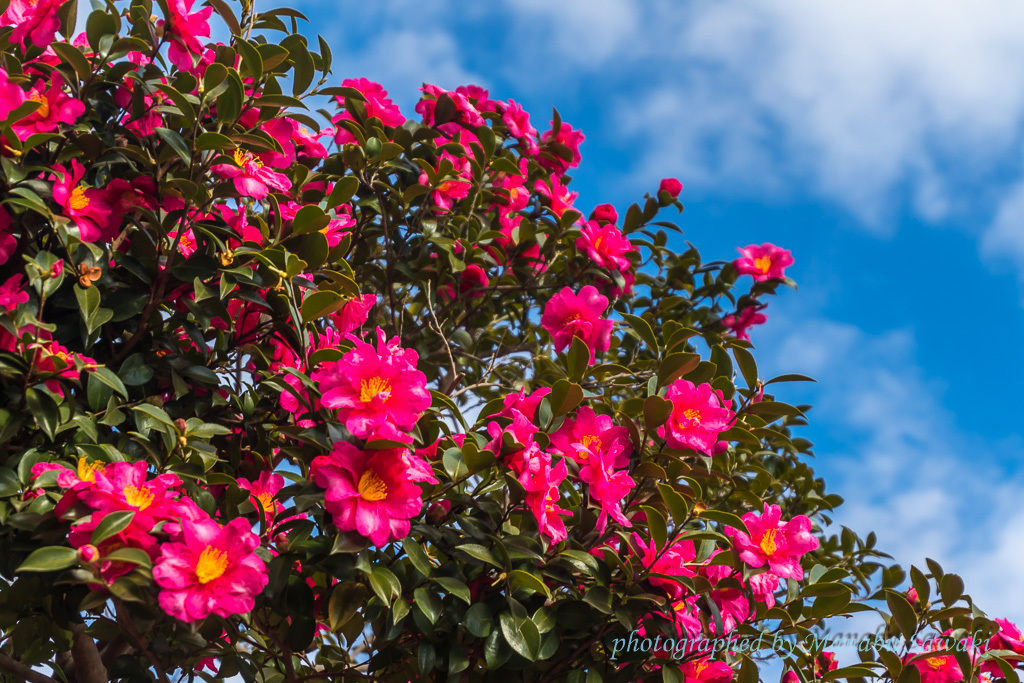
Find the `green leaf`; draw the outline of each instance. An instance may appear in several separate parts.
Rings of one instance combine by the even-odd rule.
[[[48,572],[61,570],[74,565],[77,561],[77,551],[72,548],[61,546],[47,546],[35,550],[28,557],[15,571],[20,572]]]
[[[127,528],[131,523],[135,515],[135,511],[125,510],[107,513],[103,518],[96,526],[91,536],[90,543],[98,546],[101,542]]]
[[[582,401],[584,397],[584,393],[582,387],[578,384],[559,379],[552,387],[551,393],[547,398],[554,417],[565,414],[576,408]]]
[[[528,589],[534,592],[543,594],[550,600],[552,596],[550,589],[542,580],[531,574],[523,570],[514,570],[508,574],[508,579],[512,585]]]
[[[471,606],[466,613],[464,624],[469,632],[474,635],[481,638],[485,638],[489,636],[492,630],[492,615],[488,607],[483,603],[478,603]]]
[[[571,345],[566,355],[566,368],[569,379],[575,382],[581,380],[590,364],[591,356],[591,352],[589,348],[581,338],[574,336],[572,339]]]
[[[210,150],[229,151],[236,148],[235,143],[225,135],[215,132],[208,131],[200,134],[196,140],[196,150]]]
[[[191,164],[191,152],[188,145],[178,132],[166,128],[158,127],[154,130],[160,138],[168,145],[172,148],[186,165]]]
[[[324,317],[341,309],[346,303],[347,299],[335,292],[328,290],[321,290],[308,295],[303,302],[301,306],[301,313],[304,322],[311,322]]]
[[[66,63],[74,69],[80,80],[84,81],[88,80],[92,73],[92,68],[88,60],[79,49],[70,43],[62,42],[52,42],[51,46],[56,54]]]
[[[244,39],[235,37],[234,46],[242,58],[243,65],[242,76],[251,76],[257,81],[261,78],[264,71],[263,60],[258,49]]]
[[[491,551],[482,545],[469,543],[457,545],[452,549],[466,554],[474,558],[490,564],[499,568],[503,568],[503,566]]]
[[[342,204],[349,202],[359,187],[359,182],[356,177],[351,175],[340,178],[336,183],[327,200],[327,204],[326,208],[330,210]]]
[[[446,449],[441,460],[445,470],[453,481],[460,480],[469,474],[469,470],[462,455],[461,449],[457,447]]]
[[[26,391],[26,405],[40,427],[49,438],[53,441],[59,422],[59,409],[57,404],[47,391],[29,387]]]
[[[401,586],[397,578],[391,571],[384,567],[374,567],[368,577],[371,587],[377,595],[386,604],[390,605],[393,599],[401,594]]]
[[[669,386],[672,382],[693,370],[700,362],[700,355],[693,353],[670,353],[662,362],[658,370],[658,387]]]
[[[913,608],[903,595],[894,591],[886,590],[886,601],[894,619],[897,625],[907,642],[911,641],[917,629],[917,617]]]
[[[125,562],[142,566],[150,566],[152,561],[148,554],[143,550],[139,548],[126,547],[117,549],[102,557],[104,561],[119,562]]]
[[[939,581],[939,590],[943,603],[948,607],[952,606],[963,594],[964,588],[964,582],[957,574],[945,574]]]
[[[458,579],[451,577],[434,577],[432,580],[442,587],[446,592],[457,597],[467,604],[471,604],[471,594],[470,590],[466,584]]]
[[[671,415],[674,406],[672,402],[658,396],[649,396],[644,400],[643,411],[646,426],[649,431],[666,423]]]
[[[661,353],[658,341],[650,324],[644,319],[638,316],[627,314],[623,314],[623,318],[640,339],[644,341],[653,355],[657,356]]]
[[[365,601],[367,594],[365,586],[356,582],[350,581],[341,584],[332,591],[328,606],[328,616],[332,631],[336,632],[352,618]]]
[[[651,539],[652,539],[658,548],[663,548],[667,542],[667,526],[665,517],[660,510],[643,504],[641,508],[645,513],[647,517],[647,523]]]
[[[736,362],[745,381],[748,387],[752,389],[756,386],[758,378],[758,373],[756,363],[754,357],[747,349],[739,347],[734,347],[733,352]]]
[[[715,521],[737,529],[745,533],[750,534],[749,530],[741,518],[733,513],[720,510],[709,510],[701,511],[700,515],[701,519]]]
[[[119,377],[106,367],[100,366],[92,370],[89,375],[90,379],[95,378],[108,386],[126,399],[129,397],[125,386]]]
[[[413,593],[414,599],[414,606],[423,613],[431,624],[436,623],[442,612],[442,602],[439,596],[432,590],[424,586],[415,589]]]
[[[540,644],[540,635],[532,621],[524,620],[518,623],[509,612],[504,612],[499,617],[502,635],[515,652],[528,660],[533,661]]]
[[[428,557],[419,543],[414,540],[410,537],[403,540],[402,545],[405,552],[415,569],[419,571],[424,577],[429,577],[432,572],[432,566]]]
[[[689,514],[689,506],[686,501],[686,499],[671,486],[662,482],[658,482],[657,487],[665,504],[671,515],[674,526],[681,526],[686,520]]]

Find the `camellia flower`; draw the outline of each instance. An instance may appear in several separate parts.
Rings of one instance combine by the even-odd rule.
[[[131,562],[103,560],[114,551],[124,548],[135,548],[143,550],[153,559],[157,557],[158,539],[139,526],[133,523],[102,541],[98,547],[90,546],[92,535],[105,515],[102,511],[93,512],[90,521],[73,526],[68,535],[68,541],[71,547],[78,548],[81,554],[84,548],[93,547],[97,552],[97,559],[101,560],[99,568],[101,577],[109,582],[134,570],[137,566]]]
[[[561,217],[566,211],[574,208],[573,204],[578,195],[578,192],[570,192],[567,187],[562,185],[560,177],[556,176],[552,176],[546,180],[538,179],[535,183],[534,189],[539,194],[550,199],[550,207],[552,211],[556,216]]]
[[[284,478],[281,474],[263,471],[256,482],[251,482],[245,478],[237,478],[239,488],[249,491],[250,495],[257,503],[257,510],[262,512],[266,519],[266,523],[269,527],[279,512],[283,511],[283,505],[275,500],[275,496],[284,487]]]
[[[696,576],[696,571],[689,566],[696,561],[696,551],[693,540],[679,540],[671,544],[667,549],[658,547],[653,539],[646,541],[638,534],[634,533],[634,539],[641,552],[640,559],[642,565],[646,568],[650,569],[650,573],[668,576],[692,577]],[[665,590],[673,600],[683,599],[685,590],[682,584],[659,576],[649,578],[650,583]]]
[[[213,10],[213,7],[206,7],[194,13],[190,13],[195,0],[169,0],[168,5],[169,12],[166,22],[160,22],[165,28],[165,35],[171,39],[167,57],[179,70],[190,71],[194,65],[193,55],[203,55],[203,46],[199,38],[210,36],[209,18]]]
[[[180,542],[167,542],[162,545],[160,558],[153,568],[153,580],[160,587],[159,604],[165,612],[185,622],[200,621],[212,613],[223,617],[247,613],[253,609],[256,595],[261,592],[268,582],[266,565],[253,551],[259,544],[259,538],[250,530],[248,521],[243,518],[235,518],[223,527],[211,519],[181,521]]]
[[[0,265],[6,263],[14,252],[17,246],[17,240],[11,232],[13,222],[10,216],[6,210],[0,207]]]
[[[28,293],[24,288],[22,282],[25,277],[21,274],[15,274],[8,278],[0,287],[0,308],[9,311],[14,309],[20,304],[28,302],[29,298]]]
[[[549,537],[553,543],[558,543],[567,538],[567,532],[562,516],[571,516],[572,512],[559,506],[560,496],[558,486],[569,475],[564,459],[552,467],[550,455],[544,454],[535,459],[534,466],[527,467],[519,473],[518,479],[526,490],[525,501],[537,521],[539,532]]]
[[[734,671],[724,662],[703,658],[705,659],[692,659],[682,664],[680,670],[684,678],[684,683],[729,683],[734,677]]]
[[[311,375],[313,381],[319,383],[323,394],[321,401],[324,406],[338,410],[340,419],[351,433],[359,438],[410,441],[408,434],[420,416],[431,404],[431,397],[426,388],[426,376],[416,369],[418,355],[414,350],[400,348],[398,336],[388,341],[384,332],[379,327],[377,348],[350,335],[356,346],[337,361],[325,364]]]
[[[112,216],[113,212],[106,200],[106,193],[100,189],[89,188],[81,182],[85,174],[85,169],[76,159],[72,159],[70,172],[60,167],[52,167],[62,172],[53,184],[53,198],[62,208],[66,216],[72,220],[78,228],[81,240],[85,242],[94,242],[98,240],[108,240],[115,236],[119,223],[118,217]]]
[[[529,421],[533,420],[538,405],[545,396],[551,393],[550,387],[541,387],[527,396],[525,388],[521,388],[518,393],[506,395],[503,399],[503,409],[495,416],[502,417],[514,418],[516,412],[520,413]]]
[[[591,498],[600,505],[600,512],[595,528],[600,532],[604,531],[609,516],[624,527],[632,527],[631,522],[623,515],[621,504],[636,485],[626,469],[619,469],[621,448],[616,450],[599,450],[595,453],[591,451],[586,451],[588,457],[580,469],[579,476],[582,481],[588,484]]]
[[[784,278],[784,269],[794,262],[791,252],[769,243],[765,243],[761,245],[750,245],[745,248],[738,249],[741,256],[732,263],[740,275],[749,274],[758,282],[774,279]]]
[[[28,93],[28,99],[40,103],[39,108],[13,125],[12,129],[20,140],[25,140],[33,134],[50,132],[57,129],[60,123],[73,124],[85,111],[85,103],[64,93],[64,80],[59,71],[53,70],[49,87],[43,79],[38,79]]]
[[[680,181],[675,178],[665,178],[661,180],[659,187],[659,192],[667,192],[671,198],[677,198],[683,189]]]
[[[937,654],[929,657],[919,653],[910,653],[904,657],[904,664],[909,662],[919,670],[921,683],[956,683],[964,679],[963,673],[954,655],[950,654]],[[926,652],[933,652],[937,650],[944,649],[938,639],[934,639],[927,647]]]
[[[737,339],[745,340],[749,340],[748,330],[754,326],[765,323],[769,317],[759,312],[765,309],[767,304],[756,304],[745,308],[737,314],[731,314],[722,318],[722,324],[736,335]]]
[[[541,319],[541,325],[553,336],[556,352],[561,352],[570,345],[574,337],[579,337],[587,346],[590,352],[590,365],[595,363],[595,351],[605,351],[609,349],[611,333],[614,323],[610,320],[601,317],[608,305],[608,299],[599,293],[595,287],[588,285],[582,288],[578,294],[574,294],[570,288],[565,287],[548,302]]]
[[[525,111],[520,104],[511,99],[506,102],[498,102],[498,108],[502,114],[502,121],[508,129],[510,135],[520,140],[526,147],[528,152],[531,156],[536,154],[538,132],[530,123],[529,113]]]
[[[563,174],[569,169],[578,166],[581,160],[579,149],[580,144],[586,139],[584,135],[580,130],[575,130],[569,125],[562,121],[557,130],[548,130],[541,137],[542,145],[548,147],[547,154],[542,154],[539,159],[541,166],[553,170],[559,175]],[[564,153],[571,158],[565,159],[560,152]]]
[[[767,564],[774,575],[783,578],[792,578],[798,581],[803,580],[803,569],[799,560],[804,554],[819,547],[819,542],[811,532],[811,522],[805,515],[799,515],[786,522],[781,522],[781,507],[765,504],[764,513],[758,516],[751,512],[743,515],[742,519],[750,533],[726,526],[725,533],[732,538],[738,557],[751,567],[761,567]]]
[[[607,223],[602,225],[595,221],[588,221],[581,227],[581,236],[577,239],[576,246],[577,251],[586,253],[596,266],[610,270],[616,270],[623,273],[628,272],[632,264],[627,254],[639,251],[615,226]]]
[[[60,21],[57,13],[59,9],[67,0],[11,0],[6,10],[0,19],[0,26],[13,26],[14,29],[10,37],[10,42],[19,44],[23,50],[27,48],[25,40],[30,39],[33,44],[39,47],[46,47],[50,45],[60,26]]]
[[[578,410],[575,418],[567,417],[560,428],[550,435],[551,451],[571,458],[582,465],[587,463],[590,457],[609,454],[614,456],[613,464],[615,468],[626,468],[629,463],[629,456],[633,450],[627,427],[616,426],[610,416],[596,414],[592,407],[584,406]]]
[[[720,390],[715,390],[707,383],[697,386],[685,379],[678,379],[668,387],[665,398],[673,404],[673,409],[666,424],[658,427],[657,434],[665,439],[670,448],[688,448],[710,455],[720,433],[728,429],[734,415],[730,407],[732,401],[725,401]]]
[[[311,464],[310,475],[316,484],[325,490],[325,507],[331,514],[338,529],[342,531],[355,531],[368,538],[377,548],[407,536],[410,529],[410,519],[419,514],[422,508],[421,489],[414,483],[400,449],[388,449],[376,451],[363,451],[346,442],[337,442],[329,455],[318,456]]]
[[[369,312],[376,303],[376,297],[370,293],[350,300],[338,311],[330,315],[338,333],[344,336],[354,331],[366,322]]]
[[[22,104],[26,100],[26,95],[19,85],[9,80],[6,70],[0,68],[0,119],[6,119],[12,111]]]
[[[601,204],[596,206],[591,214],[590,219],[591,221],[595,221],[599,224],[604,223],[610,223],[614,224],[618,219],[618,214],[614,206],[610,204]]]
[[[355,89],[361,93],[365,99],[364,106],[367,117],[380,119],[385,126],[396,127],[404,124],[405,118],[400,109],[388,96],[387,92],[382,85],[364,78],[351,78],[342,81],[341,86]],[[355,119],[348,111],[344,111],[332,118],[332,123],[336,124],[335,141],[339,144],[359,142],[340,122]],[[340,107],[345,107],[344,97],[338,96],[336,100]]]
[[[178,504],[171,489],[181,485],[181,480],[173,474],[162,474],[147,481],[147,464],[141,461],[135,463],[119,462],[110,464],[95,472],[93,485],[81,495],[82,499],[92,507],[105,512],[123,510],[136,512],[132,524],[148,531],[160,520],[166,520],[178,517]]]
[[[211,167],[212,171],[220,176],[232,179],[236,190],[243,196],[251,197],[258,200],[264,199],[271,188],[284,192],[291,191],[291,182],[286,176],[264,167],[262,162],[250,152],[237,149],[234,153],[234,160],[237,165],[225,164],[218,164]]]

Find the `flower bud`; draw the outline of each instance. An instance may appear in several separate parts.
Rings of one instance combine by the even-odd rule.
[[[428,508],[427,515],[427,521],[432,524],[440,524],[448,515],[451,508],[451,502],[447,500],[441,500],[434,503]]]
[[[665,178],[661,180],[659,187],[659,192],[666,192],[671,198],[676,199],[682,191],[682,184],[678,179],[672,178]]]
[[[597,223],[615,223],[619,217],[614,206],[610,204],[601,204],[595,207],[589,219],[599,222]]]
[[[78,550],[78,557],[79,561],[85,564],[93,564],[99,557],[99,550],[93,545],[87,544],[82,546]]]

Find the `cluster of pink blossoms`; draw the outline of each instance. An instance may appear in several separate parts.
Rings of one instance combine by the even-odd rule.
[[[154,563],[153,578],[160,589],[159,604],[165,612],[185,622],[201,621],[211,613],[226,617],[251,611],[256,596],[267,583],[267,568],[254,551],[261,541],[251,530],[251,522],[239,517],[222,526],[181,492],[181,479],[171,473],[150,477],[145,463],[118,462],[107,464],[80,458],[75,469],[53,463],[38,463],[32,468],[33,476],[38,477],[51,470],[57,470],[56,484],[66,491],[55,509],[61,517],[73,509],[89,518],[72,526],[68,539],[71,546],[78,549],[80,560],[95,571],[99,583],[106,585],[134,569],[134,564],[113,554],[119,549],[132,548],[143,550]],[[128,526],[92,545],[94,534],[105,517],[114,512],[133,512]],[[272,488],[265,488],[262,493],[270,504],[273,500]]]

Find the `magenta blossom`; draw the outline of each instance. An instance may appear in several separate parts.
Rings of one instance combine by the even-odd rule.
[[[361,93],[365,99],[364,106],[367,117],[380,119],[385,126],[396,127],[403,125],[405,118],[400,109],[388,96],[387,92],[380,84],[364,78],[342,80],[341,86],[355,89]],[[332,118],[332,123],[336,124],[335,141],[339,144],[359,142],[341,123],[347,120],[351,121],[355,118],[347,111],[344,111]],[[339,105],[345,107],[344,97],[339,96],[335,99]]]
[[[763,515],[751,512],[744,514],[742,519],[750,533],[731,527],[726,528],[725,533],[732,538],[738,558],[753,568],[767,565],[775,576],[803,580],[803,569],[799,560],[804,554],[819,547],[819,542],[811,532],[811,522],[805,515],[798,515],[786,522],[781,521],[781,508],[776,505],[765,504]]]
[[[179,70],[190,71],[194,68],[194,56],[200,56],[203,52],[203,45],[199,38],[208,38],[210,34],[209,17],[213,11],[213,7],[206,7],[194,13],[191,10],[195,0],[169,0],[168,5],[169,11],[166,22],[160,22],[165,28],[165,35],[171,39],[167,57]]]
[[[562,122],[557,131],[553,129],[546,132],[540,137],[546,153],[541,155],[539,159],[541,165],[555,172],[560,175],[579,165],[581,158],[579,146],[586,139],[583,133]]]
[[[19,44],[24,51],[27,47],[26,42],[29,38],[34,46],[47,47],[53,40],[60,26],[58,10],[67,0],[11,0],[5,12],[0,18],[0,26],[13,26],[14,29],[10,37],[10,42]]]
[[[16,274],[9,277],[0,287],[0,308],[9,311],[15,309],[19,304],[28,303],[29,297],[22,283],[24,276],[21,274]]]
[[[749,340],[748,330],[754,326],[762,324],[768,320],[768,317],[760,312],[766,308],[766,304],[756,304],[745,308],[737,314],[731,314],[722,318],[722,324],[732,332],[733,332],[738,339],[745,340]]]
[[[173,474],[162,474],[147,480],[147,467],[145,462],[116,462],[96,471],[93,484],[82,496],[83,500],[92,507],[104,512],[122,510],[135,512],[133,523],[148,532],[158,521],[178,518],[177,494],[171,490],[181,485],[181,480]]]
[[[570,288],[565,287],[548,302],[541,319],[541,325],[553,336],[556,352],[561,352],[570,345],[574,337],[579,337],[587,346],[590,352],[590,365],[595,363],[595,351],[607,351],[610,346],[610,337],[614,322],[601,317],[608,305],[608,299],[599,293],[595,287],[588,285],[582,288],[578,294],[574,294]]]
[[[39,108],[13,125],[12,128],[19,139],[24,140],[35,133],[46,133],[56,130],[61,123],[73,125],[85,111],[85,103],[64,93],[64,80],[59,71],[53,70],[49,88],[43,79],[38,79],[28,93],[28,99],[40,103]]]
[[[624,273],[629,271],[632,264],[628,255],[639,251],[614,225],[606,223],[602,225],[595,221],[588,221],[581,227],[581,236],[577,239],[576,248],[578,252],[584,253],[599,267]]]
[[[330,316],[338,333],[344,336],[352,332],[363,325],[368,319],[369,312],[376,303],[376,297],[371,294],[366,294],[350,300],[338,311]]]
[[[282,504],[276,499],[276,495],[284,487],[284,478],[281,474],[263,471],[257,480],[252,482],[244,478],[238,478],[237,482],[240,489],[247,490],[255,501],[258,509],[265,516],[267,525],[271,525],[277,515],[284,509]]]
[[[725,401],[720,390],[713,389],[709,383],[696,386],[686,379],[678,379],[669,386],[665,398],[673,404],[672,412],[666,424],[658,427],[657,434],[665,439],[670,448],[689,448],[710,456],[720,433],[728,429],[734,416],[731,406],[731,401]]]
[[[66,216],[72,220],[79,230],[80,237],[83,242],[92,242],[112,239],[117,233],[120,223],[120,217],[114,214],[107,201],[107,193],[103,190],[88,187],[81,182],[85,174],[85,168],[76,159],[72,159],[70,172],[58,166],[52,168],[62,172],[53,185],[53,198],[62,208]]]
[[[163,543],[160,559],[153,568],[153,580],[160,588],[159,605],[167,614],[186,622],[200,621],[212,613],[223,617],[247,613],[253,609],[256,595],[261,592],[268,582],[266,564],[253,552],[259,544],[259,538],[249,529],[249,523],[243,518],[235,518],[223,527],[211,519],[195,520],[182,519],[180,541]]]
[[[220,176],[232,179],[236,190],[240,195],[260,200],[264,199],[272,188],[286,193],[291,190],[291,182],[287,176],[264,167],[263,162],[258,159],[251,153],[237,149],[234,154],[235,165],[227,164],[218,164],[211,167],[212,171]]]
[[[793,264],[794,260],[790,251],[768,243],[760,245],[750,245],[745,248],[738,249],[741,256],[732,263],[740,275],[749,274],[758,282],[785,277],[785,268]]]
[[[401,348],[397,337],[388,341],[383,330],[377,329],[378,341],[376,348],[352,336],[354,348],[337,361],[326,363],[310,376],[323,390],[322,404],[326,407],[338,410],[339,417],[349,431],[359,438],[410,441],[408,433],[431,403],[431,397],[426,388],[426,376],[416,369],[418,354],[413,350]]]
[[[659,192],[665,192],[674,199],[678,197],[683,188],[681,182],[675,178],[665,178],[661,180],[659,187]]]
[[[366,537],[378,548],[394,540],[399,540],[409,535],[410,519],[419,514],[422,508],[421,490],[410,475],[410,469],[399,449],[363,451],[346,442],[337,442],[331,454],[315,457],[310,469],[310,475],[316,484],[325,490],[325,505],[340,531],[355,531]]]

